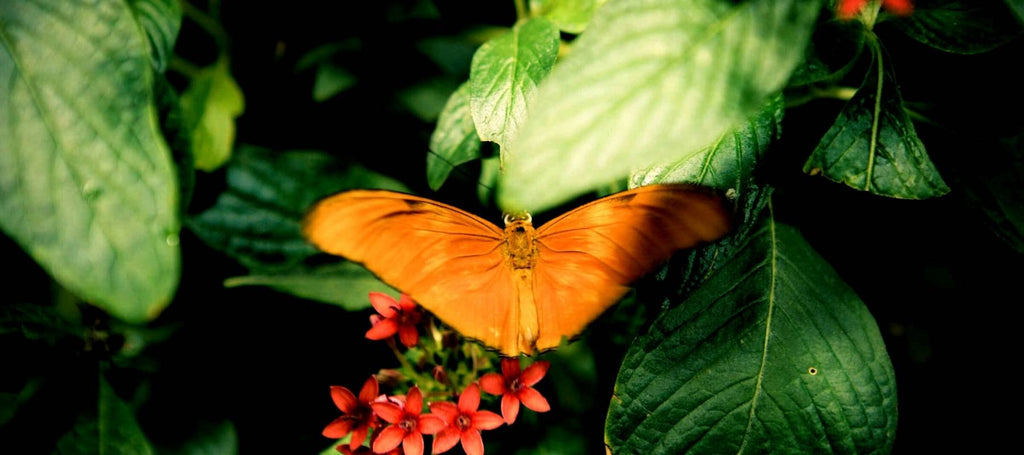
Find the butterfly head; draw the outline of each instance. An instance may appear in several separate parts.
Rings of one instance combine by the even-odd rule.
[[[515,225],[518,224],[532,225],[532,216],[527,212],[520,213],[508,213],[504,214],[504,222],[506,229]]]

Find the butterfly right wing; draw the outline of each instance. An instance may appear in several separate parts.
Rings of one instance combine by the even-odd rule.
[[[501,229],[477,216],[445,204],[412,195],[382,190],[354,190],[333,195],[318,202],[303,221],[303,233],[315,246],[328,253],[341,256],[362,264],[387,283],[407,294],[447,324],[464,335],[499,349],[508,342],[502,339],[518,332],[518,320],[515,316],[516,291],[503,253],[504,235]]]

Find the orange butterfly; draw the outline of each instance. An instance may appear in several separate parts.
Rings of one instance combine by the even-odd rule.
[[[312,243],[324,251],[360,262],[384,281],[407,294],[455,330],[511,357],[557,347],[563,338],[575,336],[629,290],[629,284],[668,258],[673,252],[715,240],[729,231],[730,216],[718,194],[690,185],[652,185],[618,193],[578,207],[534,230],[530,216],[505,216],[504,230],[477,216],[451,206],[417,196],[381,190],[353,190],[330,196],[316,204],[304,221],[303,232]]]

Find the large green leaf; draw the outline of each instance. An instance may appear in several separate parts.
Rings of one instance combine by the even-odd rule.
[[[427,157],[426,168],[428,185],[435,191],[439,189],[455,166],[480,158],[480,140],[476,132],[470,108],[470,83],[462,84],[456,91],[451,94],[440,116],[429,143],[430,151]]]
[[[856,189],[890,197],[909,199],[922,199],[940,196],[950,191],[928,156],[911,120],[905,110],[894,76],[883,51],[876,43],[874,61],[861,87],[849,101],[804,165],[804,172],[821,175]]]
[[[234,277],[225,281],[225,287],[253,285],[267,286],[289,294],[304,298],[337,305],[351,311],[369,308],[370,304],[367,295],[371,292],[389,292],[397,294],[398,292],[377,278],[361,265],[350,262],[342,262],[334,264],[327,264],[314,268],[297,268],[280,273]]]
[[[784,111],[784,100],[781,95],[771,98],[759,113],[736,129],[723,135],[705,149],[678,162],[641,169],[631,173],[629,186],[634,187],[660,183],[690,183],[743,193],[746,182],[751,178],[756,165],[765,154],[770,144],[779,138],[781,131],[781,123]]]
[[[317,251],[301,236],[300,224],[305,213],[316,200],[337,191],[353,188],[378,188],[407,191],[402,184],[358,166],[344,166],[329,155],[313,151],[298,151],[276,152],[252,146],[241,146],[227,169],[227,189],[212,207],[190,219],[189,226],[200,238],[213,247],[223,251],[250,269],[280,271],[296,264]]]
[[[502,209],[540,211],[587,191],[626,177],[633,169],[686,159],[759,110],[768,98],[780,90],[802,57],[821,4],[817,2],[760,0],[738,2],[718,0],[628,0],[603,4],[567,56],[541,85],[517,139],[503,153],[505,172],[498,194]]]
[[[542,18],[535,18],[516,25],[507,33],[489,41],[480,47],[473,57],[470,74],[470,90],[472,114],[478,134],[482,140],[495,142],[505,147],[517,133],[519,127],[526,115],[526,107],[539,83],[549,72],[557,57],[559,44],[558,30],[552,23]]]
[[[195,168],[211,172],[229,160],[234,147],[235,131],[235,120],[244,110],[244,96],[232,77],[227,58],[221,58],[217,63],[200,71],[191,81],[189,86],[181,96],[181,105],[186,125],[191,133],[191,144]]]
[[[151,445],[143,433],[130,407],[116,395],[109,383],[101,377],[99,381],[98,410],[95,419],[88,417],[81,417],[72,430],[57,441],[58,453],[70,453],[87,455],[126,454],[137,454],[142,455],[155,453]]]
[[[897,414],[895,376],[878,328],[864,304],[795,230],[776,223],[769,215],[740,250],[726,261],[691,297],[668,310],[630,347],[619,372],[606,423],[606,440],[613,453],[675,454],[680,453],[861,453],[890,451],[894,440]]]
[[[162,73],[166,68],[173,53],[174,46],[181,26],[183,12],[180,0],[128,0],[131,6],[149,39],[152,56],[152,63],[155,70]]]
[[[178,284],[180,260],[179,245],[178,192],[169,151],[160,133],[153,92],[153,77],[146,38],[127,5],[121,1],[73,2],[62,0],[28,0],[0,4],[0,80],[5,81],[0,90],[0,209],[0,227],[64,286],[114,315],[134,323],[155,317],[171,298]]]
[[[934,0],[917,4],[914,13],[908,17],[893,23],[910,37],[922,43],[943,51],[962,54],[974,54],[989,51],[1020,36],[1024,30],[1006,3],[995,1],[984,2],[951,0]]]
[[[594,13],[603,0],[530,0],[529,4],[531,12],[543,16],[565,32],[578,34],[582,32],[586,27]]]

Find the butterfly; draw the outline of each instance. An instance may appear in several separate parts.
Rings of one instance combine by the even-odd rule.
[[[504,216],[505,229],[455,207],[418,196],[383,190],[352,190],[332,195],[316,203],[303,221],[303,233],[310,242],[323,251],[360,263],[384,281],[405,293],[453,329],[510,357],[556,348],[565,337],[571,339],[629,291],[629,285],[678,251],[718,239],[730,230],[731,215],[720,195],[705,188],[681,184],[644,186],[607,196],[576,208],[534,229],[530,214]]]

